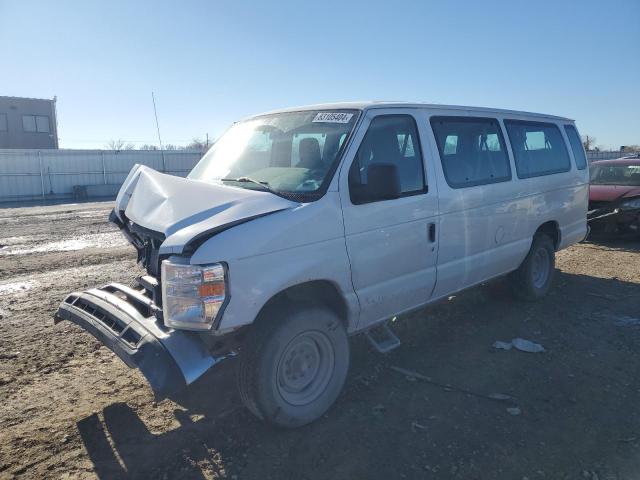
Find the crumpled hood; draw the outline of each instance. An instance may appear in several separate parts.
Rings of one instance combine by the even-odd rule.
[[[120,212],[124,211],[127,218],[136,224],[150,230],[163,233],[166,237],[160,249],[160,254],[182,253],[185,245],[192,240],[208,233],[222,229],[226,226],[278,211],[294,207],[298,204],[275,195],[271,193],[215,184],[163,174],[145,166],[135,165],[129,174],[118,194],[114,211],[123,222]]]
[[[589,194],[589,201],[613,201],[619,199],[640,196],[640,187],[634,186],[612,185],[590,185]]]

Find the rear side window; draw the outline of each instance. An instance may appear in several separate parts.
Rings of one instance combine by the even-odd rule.
[[[565,142],[557,125],[551,123],[505,120],[505,124],[511,144],[515,161],[518,178],[527,178],[564,172],[569,171],[571,167],[569,156]]]
[[[458,117],[432,117],[430,121],[436,140],[446,180],[452,188],[461,188],[511,180],[511,171],[504,140],[498,120],[490,118]]]
[[[576,129],[573,125],[565,125],[564,128],[570,143],[571,148],[574,156],[577,168],[581,170],[586,168],[587,161],[584,149],[579,135]]]

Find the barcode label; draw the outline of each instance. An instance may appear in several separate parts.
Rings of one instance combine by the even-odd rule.
[[[333,123],[348,123],[354,115],[353,113],[327,112],[318,112],[312,121],[312,122]]]

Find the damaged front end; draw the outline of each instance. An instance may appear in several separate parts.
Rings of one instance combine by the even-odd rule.
[[[147,229],[128,220],[123,211],[118,215],[115,208],[110,212],[109,221],[117,226],[125,237],[135,248],[137,252],[137,257],[136,262],[143,266],[149,275],[155,279],[160,277],[160,247],[166,238],[163,233]],[[153,294],[156,301],[160,300],[159,284]],[[120,218],[124,216],[124,221]]]
[[[130,367],[139,369],[147,379],[158,399],[182,390],[223,359],[234,355],[235,337],[231,330],[225,334],[219,329],[221,318],[230,297],[227,281],[227,268],[224,258],[216,258],[206,265],[191,265],[190,256],[207,238],[240,223],[292,207],[297,204],[269,193],[235,188],[163,174],[147,167],[136,165],[128,175],[119,192],[110,219],[137,250],[137,259],[148,274],[138,279],[138,286],[131,288],[117,283],[70,294],[64,299],[55,315],[55,321],[68,320],[82,327],[107,346]]]
[[[640,197],[633,198],[624,198],[613,201],[606,202],[602,201],[594,201],[590,202],[587,218],[591,231],[595,234],[608,234],[631,235],[640,234]]]
[[[162,320],[162,312],[153,300],[154,292],[158,285],[154,278],[145,276],[139,279],[140,289],[135,289],[116,283],[111,283],[102,287],[69,294],[60,305],[55,317],[55,322],[66,320],[73,322],[89,332],[117,355],[129,368],[138,368],[146,378],[157,398],[163,398],[182,390],[225,357],[216,358],[211,355],[207,346],[198,335],[190,332],[169,329],[164,326]]]

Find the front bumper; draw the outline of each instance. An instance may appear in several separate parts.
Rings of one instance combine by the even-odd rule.
[[[90,333],[116,354],[129,368],[138,368],[146,378],[158,399],[166,397],[179,391],[193,382],[225,357],[216,358],[211,355],[207,346],[198,334],[168,329],[156,318],[159,309],[146,293],[145,282],[140,282],[143,287],[140,291],[117,283],[112,283],[103,287],[69,294],[61,304],[55,315],[55,323],[65,320],[75,323]]]
[[[590,209],[587,216],[589,224],[595,233],[606,233],[610,234],[621,233],[640,233],[640,210],[636,209],[630,210],[622,209],[615,205]]]

